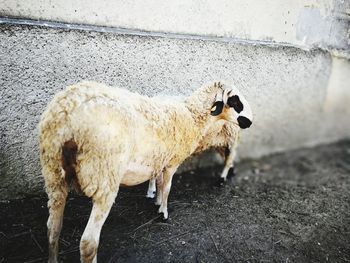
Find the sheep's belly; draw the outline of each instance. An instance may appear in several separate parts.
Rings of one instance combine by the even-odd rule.
[[[131,163],[128,167],[122,179],[121,184],[121,185],[130,186],[140,184],[150,179],[153,171],[150,166],[145,165],[137,163]]]

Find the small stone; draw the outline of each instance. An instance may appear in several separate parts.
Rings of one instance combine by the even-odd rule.
[[[272,165],[268,164],[264,164],[261,168],[262,171],[266,172],[271,170],[272,169]]]
[[[260,169],[256,168],[253,170],[254,175],[255,174],[259,174],[260,173]]]
[[[184,245],[187,243],[185,241],[181,241],[181,244]]]

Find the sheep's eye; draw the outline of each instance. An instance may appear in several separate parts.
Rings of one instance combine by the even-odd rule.
[[[213,105],[211,109],[211,114],[212,116],[216,116],[222,113],[224,105],[225,104],[221,101],[216,101]]]

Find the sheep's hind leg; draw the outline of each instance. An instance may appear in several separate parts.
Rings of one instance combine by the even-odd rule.
[[[62,227],[64,208],[65,208],[67,193],[67,185],[63,182],[54,186],[52,185],[46,187],[49,198],[48,204],[49,210],[49,217],[47,222],[48,232],[49,250],[49,254],[48,263],[57,263],[59,238]]]
[[[81,262],[86,263],[97,263],[97,252],[101,230],[104,223],[107,217],[114,202],[117,193],[111,193],[101,199],[100,197],[98,201],[94,200],[92,210],[88,222],[81,239],[80,244],[80,248]]]
[[[151,178],[149,181],[149,185],[146,197],[149,198],[153,198],[155,197],[156,187],[156,180],[155,178]]]
[[[159,208],[159,213],[163,213],[163,216],[165,220],[168,219],[168,213],[167,204],[168,198],[170,191],[172,182],[172,178],[177,169],[177,165],[176,167],[167,168],[164,170],[163,177],[163,181],[161,189],[162,194],[161,198],[162,198],[160,207]]]

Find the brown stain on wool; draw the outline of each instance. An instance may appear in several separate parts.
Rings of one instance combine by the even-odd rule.
[[[72,140],[68,140],[70,141],[66,141],[62,147],[62,167],[65,172],[65,179],[68,185],[70,185],[74,188],[76,192],[80,193],[81,192],[81,188],[78,181],[76,174],[76,170],[75,167],[77,163],[76,161],[77,149],[77,144]]]

